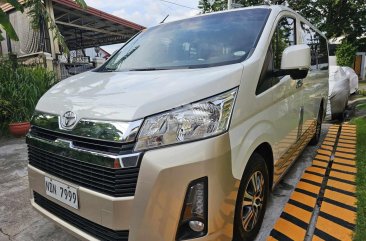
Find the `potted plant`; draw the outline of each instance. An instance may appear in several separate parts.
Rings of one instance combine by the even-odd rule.
[[[16,122],[14,123],[10,123],[9,126],[9,132],[15,137],[19,138],[25,136],[28,132],[30,128],[30,122]]]
[[[13,106],[13,108],[8,108],[8,110],[10,114],[9,116],[10,118],[8,126],[9,132],[15,137],[19,138],[25,136],[28,132],[30,128],[30,124],[29,119],[30,121],[30,116],[26,108],[24,107],[19,107],[17,108]]]
[[[51,86],[57,82],[56,77],[54,73],[41,66],[27,66],[19,65],[14,67],[9,60],[0,59],[0,128],[0,134],[10,132],[13,136],[20,137],[26,135],[30,128],[30,124],[29,122],[35,109],[35,107],[39,99]]]
[[[0,100],[0,117],[1,123],[9,123],[8,126],[9,132],[15,137],[20,137],[25,136],[28,132],[30,128],[30,116],[26,108],[22,107],[17,107],[13,105],[8,101],[4,100]]]

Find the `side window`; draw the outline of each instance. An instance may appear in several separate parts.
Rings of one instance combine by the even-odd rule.
[[[319,58],[318,63],[319,61],[319,66],[320,70],[327,70],[329,67],[329,61],[328,50],[327,46],[328,46],[326,39],[320,35],[319,34],[320,41],[320,45]]]
[[[274,52],[274,68],[276,69],[280,69],[281,65],[282,54],[285,49],[286,48],[292,45],[296,45],[296,36],[295,21],[294,19],[289,17],[285,17],[280,20],[277,26],[277,28],[272,39],[272,43]]]
[[[296,44],[296,28],[295,19],[288,17],[283,17],[278,23],[275,31],[271,40],[270,46],[269,46],[263,66],[257,87],[256,92],[257,95],[265,91],[273,86],[278,83],[282,77],[274,77],[273,72],[280,69],[281,65],[282,54],[285,49],[289,46]]]
[[[301,23],[301,32],[302,42],[306,44],[310,47],[311,51],[311,69],[313,70],[318,69],[325,70],[323,69],[328,69],[328,56],[327,41],[319,34],[305,23]]]

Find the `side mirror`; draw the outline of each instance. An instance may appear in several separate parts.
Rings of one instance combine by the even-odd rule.
[[[306,77],[310,68],[311,64],[311,61],[310,48],[308,45],[304,44],[300,44],[298,45],[290,46],[286,48],[283,52],[281,62],[281,69],[279,72],[283,75],[289,75],[294,79],[302,79]]]

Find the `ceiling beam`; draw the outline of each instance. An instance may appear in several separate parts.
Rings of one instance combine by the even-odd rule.
[[[118,33],[109,31],[103,29],[99,29],[91,27],[84,26],[70,23],[60,21],[55,21],[57,25],[58,24],[71,27],[87,30],[95,32],[103,33],[111,35],[126,37],[126,38],[130,37],[132,37],[125,34]]]
[[[70,13],[65,13],[61,15],[54,19],[57,20],[58,20],[64,17],[65,16],[66,16]]]
[[[69,21],[69,23],[73,23],[77,21],[83,19],[81,18],[76,18],[76,19]]]

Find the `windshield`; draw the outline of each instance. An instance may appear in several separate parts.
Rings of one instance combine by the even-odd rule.
[[[202,16],[160,25],[149,29],[141,33],[131,40],[116,53],[104,66],[100,71],[130,71],[187,68],[198,68],[214,66],[235,63],[242,61],[248,57],[255,47],[261,33],[270,11],[269,9],[249,9]]]

